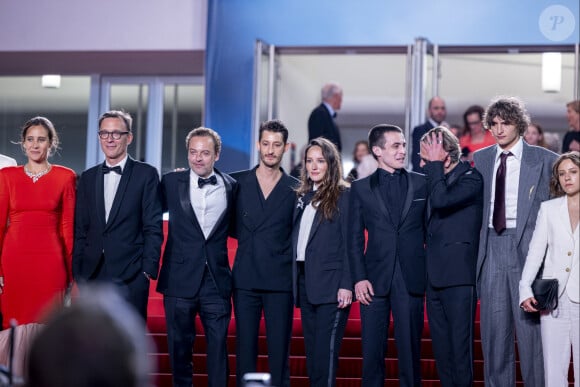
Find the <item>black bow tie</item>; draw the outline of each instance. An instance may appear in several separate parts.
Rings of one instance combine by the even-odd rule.
[[[201,176],[198,180],[198,187],[201,188],[205,185],[207,184],[216,185],[217,183],[217,179],[216,175],[213,175],[208,178],[201,178]]]
[[[107,173],[114,172],[118,174],[118,175],[122,175],[122,170],[121,166],[118,165],[113,167],[108,167],[106,164],[102,166],[102,170],[104,174],[109,174]]]

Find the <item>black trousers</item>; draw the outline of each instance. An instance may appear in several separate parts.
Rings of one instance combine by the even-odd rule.
[[[289,349],[291,336],[293,316],[293,297],[292,292],[283,292],[259,290],[234,289],[234,307],[236,326],[236,369],[237,385],[242,386],[242,379],[244,374],[250,372],[256,372],[257,368],[259,326],[263,311],[266,328],[266,336],[268,351],[268,362],[271,375],[271,382],[273,386],[285,387],[290,385],[289,360]]]
[[[207,344],[207,360],[208,386],[215,387],[222,387],[227,386],[229,375],[227,344],[227,335],[228,327],[231,317],[231,300],[222,298],[206,266],[199,293],[195,297],[187,298],[165,296],[164,299],[170,360],[173,373],[173,386],[178,387],[192,386],[193,367],[192,362],[192,349],[196,335],[195,318],[198,313],[203,326]]]
[[[363,387],[384,387],[385,369],[385,359],[391,310],[394,318],[394,333],[396,342],[398,357],[399,378],[401,387],[419,387],[421,383],[420,350],[422,332],[424,321],[424,297],[410,294],[407,289],[403,278],[399,263],[397,261],[389,295],[384,297],[374,296],[369,306],[360,304],[361,316],[363,363]]]
[[[460,286],[441,288],[435,288],[429,283],[426,294],[428,319],[438,374],[443,387],[473,386],[473,349],[475,312],[477,303],[475,286]]]
[[[141,271],[137,272],[134,276],[127,280],[123,280],[116,278],[116,276],[108,270],[104,256],[101,256],[101,259],[94,274],[90,277],[89,282],[104,283],[110,283],[115,285],[120,294],[129,304],[133,306],[142,317],[145,324],[147,320],[147,308],[149,295],[150,281]],[[82,284],[78,287],[82,293]]]
[[[336,374],[338,366],[339,353],[351,306],[343,309],[339,309],[336,302],[327,304],[312,304],[308,301],[305,283],[304,264],[299,264],[298,287],[298,295],[305,346],[307,369],[311,387],[331,387],[336,385]]]

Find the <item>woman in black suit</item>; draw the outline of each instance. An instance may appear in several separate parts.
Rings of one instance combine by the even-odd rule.
[[[298,196],[295,210],[293,238],[294,255],[293,264],[294,293],[296,304],[301,310],[301,316],[306,353],[307,371],[311,386],[334,386],[340,347],[352,301],[352,283],[347,255],[346,238],[348,207],[348,184],[344,181],[339,153],[335,145],[325,138],[317,138],[310,141],[305,152],[300,186],[297,191]]]

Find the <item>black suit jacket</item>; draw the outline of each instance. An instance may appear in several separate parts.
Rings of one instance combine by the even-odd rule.
[[[411,158],[413,171],[423,173],[423,168],[420,167],[420,162],[421,160],[419,155],[420,151],[420,140],[422,136],[434,127],[428,119],[425,123],[414,128],[412,134],[412,151]]]
[[[101,164],[89,169],[82,174],[78,182],[75,215],[75,232],[73,254],[73,275],[76,281],[87,280],[94,274],[103,254],[105,259],[108,273],[121,280],[127,280],[133,277],[139,272],[145,272],[157,279],[161,246],[163,241],[162,212],[159,190],[159,177],[156,169],[148,164],[136,161],[129,157],[127,161],[113,202],[108,221],[105,222],[104,187],[104,176]]]
[[[345,190],[340,195],[338,203],[338,211],[332,220],[327,220],[317,211],[309,234],[305,256],[305,282],[308,301],[312,304],[336,303],[338,289],[345,289],[352,290],[353,286],[351,277],[347,251],[349,190]],[[297,246],[301,220],[305,205],[297,205],[294,216],[293,243],[293,285],[294,299],[297,300],[297,269],[296,264]]]
[[[291,239],[293,210],[296,196],[295,189],[299,184],[298,180],[284,173],[272,191],[262,208],[260,195],[262,194],[256,175],[257,166],[253,169],[234,173],[230,175],[237,181],[239,186],[236,198],[235,222],[232,236],[238,239],[238,246],[233,268],[234,287],[239,289],[254,290],[291,291],[292,285]]]
[[[397,225],[393,224],[379,186],[379,170],[369,176],[352,182],[349,215],[349,228],[348,251],[351,268],[351,273],[354,284],[365,279],[370,281],[377,296],[387,296],[390,290],[397,256],[398,257],[407,289],[412,295],[424,295],[426,284],[424,243],[425,239],[425,213],[427,194],[426,176],[417,173],[401,171],[407,175],[408,188],[406,197],[402,206],[401,222]],[[368,241],[365,251],[365,229],[368,233]]]
[[[227,241],[230,219],[233,211],[234,197],[238,185],[231,177],[216,170],[214,171],[223,178],[226,190],[227,206],[214,228],[206,240],[191,204],[190,195],[190,169],[183,171],[171,172],[163,176],[161,186],[163,209],[169,213],[168,235],[161,270],[157,287],[157,291],[167,296],[187,298],[196,296],[201,285],[206,264],[222,298],[227,298],[231,296],[232,284],[230,267],[228,258]]]
[[[342,148],[340,134],[339,130],[333,118],[325,105],[322,103],[311,112],[308,122],[309,141],[318,137],[323,137],[333,142],[337,147],[340,153]]]
[[[466,162],[460,162],[446,177],[443,170],[443,162],[429,162],[424,168],[427,175],[428,189],[428,226],[426,252],[427,256],[427,276],[432,286],[440,288],[462,285],[475,285],[477,257],[479,244],[479,230],[481,226],[483,207],[483,179],[480,173]]]

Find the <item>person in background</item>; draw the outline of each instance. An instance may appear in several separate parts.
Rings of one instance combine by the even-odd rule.
[[[26,165],[3,168],[0,172],[0,290],[2,294],[1,307],[5,329],[12,318],[21,324],[42,322],[44,311],[55,303],[61,305],[66,290],[72,282],[71,259],[72,255],[75,200],[75,190],[76,174],[70,169],[49,163],[48,159],[55,153],[59,145],[59,138],[52,122],[44,117],[34,117],[25,123],[22,129],[20,143],[27,158]]]
[[[147,318],[147,309],[150,280],[157,279],[161,247],[163,241],[162,212],[159,190],[159,176],[156,168],[146,163],[137,161],[128,155],[128,146],[133,141],[132,118],[127,112],[114,110],[103,113],[99,119],[98,139],[106,161],[83,172],[78,185],[75,219],[75,237],[73,257],[73,274],[81,290],[86,282],[107,282],[117,284],[127,299],[140,313],[145,325]]]
[[[148,387],[153,385],[152,375],[156,368],[150,355],[154,347],[137,312],[118,294],[117,289],[111,285],[94,285],[88,285],[86,289],[70,308],[66,308],[53,315],[45,326],[36,336],[31,345],[27,371],[27,387],[63,387],[67,386],[84,387],[102,386],[111,387]]]
[[[554,164],[550,186],[553,199],[542,203],[538,215],[536,224],[519,285],[519,298],[521,308],[526,312],[535,314],[537,301],[532,293],[531,284],[536,277],[543,261],[544,263],[542,278],[558,278],[558,307],[553,311],[540,313],[545,379],[545,387],[565,386],[569,385],[568,372],[570,360],[570,347],[573,354],[575,387],[580,386],[580,237],[578,230],[580,216],[580,154],[577,150],[561,155]]]
[[[16,160],[12,158],[2,154],[0,154],[0,169],[10,166],[15,166],[17,165]]]
[[[340,153],[342,149],[340,130],[336,124],[335,119],[338,111],[341,109],[343,97],[343,88],[337,83],[331,82],[324,85],[321,90],[321,104],[316,107],[310,114],[308,122],[308,137],[309,141],[318,137],[323,137],[329,140],[335,144]]]
[[[568,123],[570,130],[566,134],[563,140],[562,153],[565,153],[572,150],[576,151],[580,151],[580,100],[574,100],[566,104],[567,110],[567,117]]]
[[[428,197],[426,253],[427,280],[426,301],[429,324],[438,374],[443,387],[473,386],[473,350],[477,299],[475,290],[476,266],[483,205],[483,179],[480,173],[464,161],[460,161],[459,141],[450,131],[443,127],[435,127],[421,138],[421,163],[427,177]]]
[[[301,319],[304,337],[308,377],[312,387],[329,387],[335,385],[339,353],[352,301],[352,283],[347,251],[348,204],[349,198],[348,184],[343,180],[340,155],[334,144],[327,139],[318,138],[310,141],[304,159],[305,170],[301,178],[301,185],[297,190],[298,198],[294,213],[293,250],[293,290],[295,302],[301,311]]]
[[[422,169],[420,166],[420,158],[419,154],[420,150],[420,140],[424,134],[433,128],[440,125],[445,126],[449,124],[445,122],[446,114],[446,108],[445,101],[440,97],[436,96],[430,99],[427,112],[428,114],[428,118],[426,122],[414,128],[412,132],[412,145],[411,152],[412,170],[416,172],[422,173]]]
[[[299,161],[292,169],[289,174],[291,176],[297,179],[300,179],[303,167],[302,162],[307,144],[305,144],[300,148]]]
[[[353,152],[353,158],[354,166],[346,177],[346,181],[350,183],[351,182],[359,178],[357,168],[361,162],[364,156],[370,155],[370,151],[367,140],[361,140],[356,142]]]
[[[524,139],[529,145],[533,145],[537,146],[546,147],[544,139],[544,133],[542,127],[538,124],[533,122],[529,124],[524,133]]]
[[[465,131],[463,136],[460,139],[460,146],[464,155],[464,160],[472,162],[473,158],[473,153],[478,150],[495,144],[495,140],[490,131],[484,130],[483,120],[484,108],[478,105],[472,105],[464,112],[463,117]]]
[[[458,124],[451,124],[449,127],[449,129],[453,135],[454,135],[459,139],[463,136],[464,132],[464,127]]]
[[[222,144],[220,135],[210,128],[200,127],[190,131],[185,139],[190,169],[171,172],[164,175],[161,184],[163,210],[169,213],[167,241],[156,291],[163,294],[167,335],[173,386],[178,387],[192,386],[193,378],[192,350],[196,336],[196,315],[200,317],[207,343],[207,386],[214,387],[227,386],[229,377],[227,334],[231,316],[232,279],[227,248],[228,233],[233,215],[237,184],[235,180],[215,168],[215,162],[219,160]]]
[[[557,155],[544,148],[529,146],[521,138],[529,123],[529,117],[522,101],[513,97],[501,97],[492,101],[484,115],[485,127],[493,134],[497,144],[477,151],[474,155],[475,168],[482,174],[484,181],[484,205],[476,274],[477,291],[480,301],[480,324],[484,362],[484,376],[486,385],[507,387],[515,385],[516,376],[515,341],[516,334],[521,373],[525,386],[544,386],[544,375],[542,363],[542,349],[538,316],[524,313],[519,306],[518,285],[541,203],[549,198],[549,185],[552,167]]]

